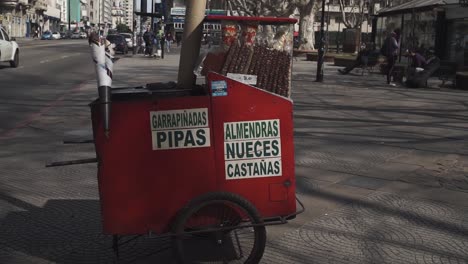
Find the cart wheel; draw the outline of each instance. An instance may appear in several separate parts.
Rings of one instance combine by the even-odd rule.
[[[265,226],[245,227],[254,224],[262,224],[262,221],[257,210],[250,202],[238,195],[230,193],[221,192],[219,193],[210,193],[201,196],[191,201],[185,208],[181,210],[177,218],[173,227],[173,232],[175,233],[174,246],[174,252],[179,263],[246,263],[251,264],[258,263],[262,257],[264,252],[266,241],[266,231]]]

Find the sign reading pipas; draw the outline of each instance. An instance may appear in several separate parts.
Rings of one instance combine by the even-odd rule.
[[[227,180],[278,176],[282,176],[281,151],[280,128],[280,119],[264,120],[226,123],[224,125],[224,144],[225,166],[225,172]]]
[[[150,112],[152,136],[153,150],[159,150],[178,149],[189,148],[210,147],[210,132],[208,120],[208,108],[200,108],[198,109],[187,109],[163,111]]]

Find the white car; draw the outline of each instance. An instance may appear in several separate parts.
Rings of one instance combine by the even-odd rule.
[[[57,40],[61,38],[61,36],[59,32],[53,32],[51,36],[53,38],[51,39]]]
[[[70,38],[73,39],[80,39],[81,37],[79,32],[76,32],[72,33],[72,34]]]
[[[120,33],[120,35],[121,35],[125,38],[128,48],[131,48],[129,49],[133,48],[132,35],[133,34],[127,33]]]
[[[87,34],[84,32],[80,32],[80,38],[85,39],[87,38]]]
[[[19,66],[19,47],[15,40],[15,38],[10,38],[3,27],[0,24],[0,62],[9,62],[11,67],[15,68]]]

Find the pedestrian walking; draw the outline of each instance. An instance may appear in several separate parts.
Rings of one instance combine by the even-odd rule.
[[[160,40],[158,35],[154,36],[153,42],[154,46],[154,50],[155,52],[153,53],[153,57],[157,57],[155,58],[161,57],[161,53]]]
[[[169,31],[166,35],[166,44],[167,52],[170,53],[171,47],[172,42],[173,40],[172,36],[170,32]]]
[[[386,56],[387,62],[387,84],[391,86],[396,86],[392,81],[392,77],[394,68],[397,58],[399,47],[400,30],[398,29],[393,30],[390,34],[385,40],[381,50],[382,55]]]
[[[153,52],[154,39],[154,35],[150,29],[149,27],[146,32],[143,35],[143,39],[145,43],[145,51],[144,55],[147,56],[152,56]]]
[[[164,29],[161,28],[158,32],[157,36],[160,48],[160,55],[161,59],[164,59],[165,45],[165,36]]]

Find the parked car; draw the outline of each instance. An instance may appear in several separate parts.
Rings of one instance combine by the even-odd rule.
[[[116,34],[110,34],[112,35],[108,35],[106,39],[115,45],[115,48],[114,48],[116,52],[122,52],[123,54],[127,54],[128,52],[128,48],[127,43],[125,39],[122,35]]]
[[[81,38],[80,33],[81,32],[76,32],[72,33],[72,34],[70,38],[73,39],[80,39]]]
[[[70,32],[72,31],[67,31],[65,32],[60,32],[61,38],[62,39],[67,39],[71,38],[72,33]]]
[[[58,32],[53,32],[51,38],[55,40],[62,38],[61,37],[60,33]]]
[[[50,31],[47,31],[43,32],[41,39],[44,40],[51,40],[52,38],[52,33]]]
[[[131,49],[133,49],[133,47],[132,34],[128,33],[120,33],[120,35],[124,36],[125,39],[128,47]]]
[[[84,32],[80,32],[80,38],[85,39],[87,38],[87,34]]]
[[[19,66],[19,47],[17,43],[15,38],[10,38],[5,29],[0,25],[0,62],[9,62],[11,67],[15,68]]]

